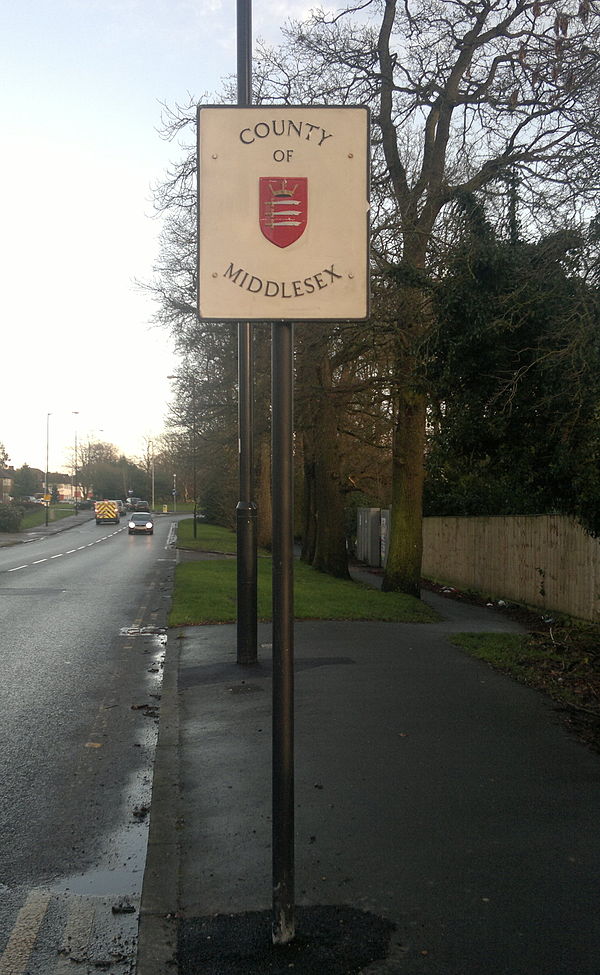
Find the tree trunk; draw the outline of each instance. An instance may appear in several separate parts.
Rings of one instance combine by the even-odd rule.
[[[315,467],[313,451],[308,434],[305,430],[303,441],[304,445],[303,472],[302,523],[302,537],[301,560],[311,565],[314,559],[316,545],[316,535],[317,527],[315,505]]]
[[[257,509],[257,544],[259,548],[271,549],[272,543],[271,463],[270,443],[268,436],[264,435],[260,437],[258,448],[258,471],[256,497]]]
[[[429,308],[426,296],[418,287],[407,286],[400,288],[398,304],[398,321],[401,326],[398,332],[396,357],[397,415],[394,431],[392,458],[392,505],[388,557],[382,585],[383,591],[400,591],[420,598],[422,554],[422,527],[425,437],[427,409],[427,399],[418,378],[419,346],[429,324]],[[412,254],[407,250],[408,267],[418,268],[422,266],[424,258],[416,246]]]
[[[341,490],[337,416],[331,390],[331,379],[329,361],[322,361],[317,368],[324,386],[318,400],[317,424],[314,448],[315,505],[316,509],[316,543],[313,566],[320,571],[342,578],[349,578],[345,531],[344,495]]]
[[[331,450],[329,445],[324,438],[321,442],[315,466],[315,492],[317,501],[316,524],[316,547],[312,564],[317,569],[340,578],[349,578],[347,559],[345,528],[344,499],[340,489],[339,473],[334,469],[332,463],[335,459],[335,450]]]
[[[382,587],[383,591],[401,591],[419,598],[420,589],[422,554],[422,502],[424,475],[424,458],[426,403],[425,396],[408,388],[400,389],[397,421],[394,432],[393,456],[392,509],[388,556]]]
[[[330,361],[326,341],[318,341],[312,332],[309,340],[299,344],[298,365],[298,378],[302,385],[302,401],[300,413],[305,435],[305,489],[305,524],[310,534],[313,512],[316,532],[312,565],[320,571],[342,578],[349,578],[345,535],[344,494],[341,489],[337,415]],[[306,548],[307,554],[312,547],[310,537]]]

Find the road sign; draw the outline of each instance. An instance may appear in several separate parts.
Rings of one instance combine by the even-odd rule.
[[[368,232],[368,178],[369,114],[366,108],[263,106],[245,107],[200,107],[198,111],[198,189],[199,315],[206,320],[363,320],[369,313]]]

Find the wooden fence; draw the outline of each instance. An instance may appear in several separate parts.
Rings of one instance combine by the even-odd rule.
[[[561,516],[501,517],[430,517],[423,520],[423,575],[436,581],[524,604],[551,612],[561,612],[585,620],[600,621],[600,540],[591,538],[574,520]]]
[[[600,621],[600,540],[591,538],[574,520],[560,516],[516,517],[428,518],[424,520],[424,551],[423,574],[427,577],[550,611],[562,612],[582,619]]]

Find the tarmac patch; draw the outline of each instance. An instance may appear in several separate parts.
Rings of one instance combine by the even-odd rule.
[[[247,693],[260,692],[264,692],[264,688],[254,684],[247,684],[243,682],[237,685],[233,685],[228,688],[229,692],[235,695]]]
[[[233,684],[239,683],[241,667],[235,663],[219,662],[181,668],[179,676],[179,689],[188,689],[200,685],[209,685],[222,683],[228,685],[229,690]],[[250,666],[253,678],[266,679],[271,676],[270,660],[267,667],[263,667],[260,661]]]
[[[387,956],[394,925],[387,919],[343,905],[296,907],[296,938],[287,946],[273,946],[271,939],[271,911],[265,911],[184,919],[180,920],[178,930],[178,975],[239,975],[290,975],[290,971],[300,975],[358,975],[366,966]]]
[[[206,685],[220,683],[227,684],[230,692],[236,693],[231,686],[239,683],[240,665],[226,662],[218,662],[185,667],[180,668],[179,683],[180,689],[187,689],[200,685]],[[346,666],[355,665],[355,659],[343,656],[303,657],[297,655],[294,662],[294,671],[298,673],[317,668],[331,666]],[[259,661],[255,664],[250,665],[253,677],[259,679],[270,679],[272,672],[272,662],[270,657],[263,662]],[[254,685],[246,685],[246,689],[258,690],[258,686]],[[121,634],[125,635],[124,629]]]
[[[357,662],[351,657],[336,656],[334,657],[297,657],[295,661],[295,670],[299,671],[317,668],[326,666],[353,665]]]

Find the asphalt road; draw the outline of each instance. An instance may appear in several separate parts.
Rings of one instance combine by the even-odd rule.
[[[82,973],[103,968],[115,975],[134,971],[137,910],[142,882],[167,611],[175,559],[172,516],[157,518],[154,536],[128,536],[125,519],[120,526],[98,526],[91,520],[58,534],[0,550],[0,608],[2,667],[0,690],[0,975],[60,975],[64,971]]]

